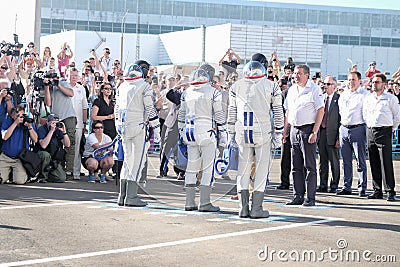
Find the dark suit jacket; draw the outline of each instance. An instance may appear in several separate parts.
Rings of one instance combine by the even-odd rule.
[[[333,95],[333,97],[328,110],[327,125],[326,129],[327,139],[327,144],[333,146],[339,138],[340,117],[338,104],[338,100],[340,96],[340,95],[335,92]]]

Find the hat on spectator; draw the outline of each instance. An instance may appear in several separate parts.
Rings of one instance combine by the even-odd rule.
[[[59,120],[59,117],[57,115],[53,114],[49,114],[47,118],[48,122],[55,120]]]

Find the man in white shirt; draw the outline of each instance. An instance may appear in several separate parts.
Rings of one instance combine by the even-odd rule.
[[[385,92],[386,75],[379,73],[373,75],[372,80],[372,89],[374,92],[366,97],[363,106],[363,114],[366,119],[367,128],[367,134],[369,158],[371,163],[370,167],[373,180],[373,184],[374,194],[368,195],[368,199],[379,199],[383,198],[382,181],[384,190],[388,193],[387,197],[387,201],[395,201],[395,190],[394,192],[395,183],[392,156],[392,131],[396,130],[400,123],[400,109],[397,97],[389,93]]]
[[[80,150],[80,143],[83,131],[86,127],[87,120],[88,116],[88,105],[86,96],[86,92],[84,88],[81,84],[77,83],[79,75],[77,69],[73,68],[68,72],[68,80],[74,92],[72,99],[72,103],[76,114],[77,120],[75,135],[75,150],[73,170],[73,176],[74,180],[80,180],[81,161],[81,157],[79,152]]]
[[[344,91],[338,101],[339,111],[341,118],[341,125],[339,129],[339,135],[343,162],[344,180],[344,184],[342,190],[338,191],[336,195],[351,195],[352,191],[353,169],[352,162],[354,153],[357,161],[358,183],[358,188],[359,196],[364,197],[367,187],[367,176],[366,153],[366,134],[365,119],[362,112],[365,97],[370,94],[367,90],[361,87],[361,74],[358,72],[350,72],[348,75],[348,85],[349,89]]]
[[[324,97],[321,90],[316,84],[309,80],[309,67],[306,65],[299,65],[295,67],[294,78],[295,83],[289,89],[284,105],[286,110],[284,131],[283,133],[282,142],[286,143],[286,133],[290,124],[290,135],[292,158],[292,167],[294,197],[291,202],[286,203],[286,205],[292,205],[315,206],[315,198],[317,183],[316,154],[317,143],[317,136],[324,113]],[[304,195],[307,191],[307,199],[304,201]]]

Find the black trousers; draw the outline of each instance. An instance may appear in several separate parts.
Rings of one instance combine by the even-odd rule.
[[[290,132],[288,133],[286,137],[286,141],[283,145],[282,143],[281,152],[281,162],[280,166],[281,172],[280,178],[282,187],[283,186],[290,186],[290,182],[291,164],[291,147],[290,136]]]
[[[368,151],[369,155],[371,172],[373,180],[373,188],[376,193],[382,193],[382,181],[384,191],[394,193],[395,182],[394,175],[392,155],[392,126],[386,127],[373,127],[367,129],[367,143]]]
[[[299,127],[291,127],[290,137],[291,139],[292,167],[293,182],[294,196],[298,197],[303,198],[305,193],[307,193],[307,199],[311,200],[315,200],[316,189],[317,185],[316,153],[317,143],[309,144],[308,140],[313,128],[314,124],[310,124]]]
[[[330,189],[337,189],[339,184],[340,176],[339,148],[336,148],[335,145],[328,145],[327,140],[326,128],[320,127],[320,135],[318,140],[319,160],[319,168],[320,184],[320,188],[324,189],[328,189],[329,166],[329,164],[331,168],[332,178],[330,182]]]

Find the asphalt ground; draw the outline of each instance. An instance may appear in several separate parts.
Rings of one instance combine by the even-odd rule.
[[[21,186],[9,184],[0,185],[0,266],[212,266],[274,266],[279,265],[294,266],[343,266],[400,266],[400,201],[372,200],[361,198],[355,192],[350,196],[338,196],[328,193],[318,193],[316,207],[288,206],[283,205],[291,198],[292,192],[276,190],[279,180],[279,158],[272,162],[270,182],[265,195],[263,208],[271,213],[268,219],[244,219],[237,217],[238,202],[230,199],[235,189],[233,180],[217,179],[212,194],[212,201],[222,209],[217,213],[187,212],[183,210],[185,198],[182,181],[177,181],[174,177],[156,178],[158,158],[151,155],[146,188],[141,197],[150,204],[144,208],[119,207],[115,204],[119,189],[114,182],[90,184],[85,176],[79,181],[68,181],[62,184],[45,183],[31,183]],[[400,161],[394,161],[397,184],[400,184]],[[369,194],[372,188],[369,174],[368,189]],[[353,185],[354,192],[357,182],[356,174]],[[230,171],[230,177],[234,178],[235,173]]]

